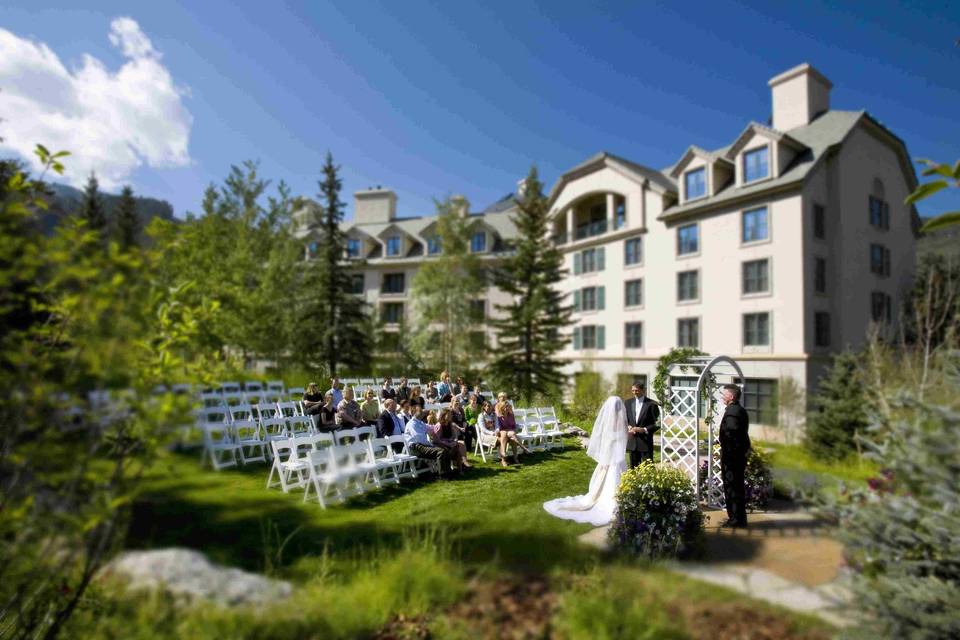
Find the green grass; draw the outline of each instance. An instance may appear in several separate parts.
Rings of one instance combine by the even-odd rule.
[[[879,472],[877,466],[869,460],[853,457],[837,461],[817,458],[801,445],[788,445],[768,443],[761,444],[770,451],[775,483],[779,491],[788,494],[804,493],[815,494],[822,492],[832,493],[837,491],[841,484],[861,484]]]

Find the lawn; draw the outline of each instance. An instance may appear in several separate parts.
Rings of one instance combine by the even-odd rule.
[[[591,527],[549,517],[542,509],[543,501],[586,488],[594,463],[569,439],[566,450],[523,457],[524,465],[507,469],[480,463],[460,480],[410,480],[323,511],[315,502],[303,504],[300,493],[264,489],[267,467],[261,464],[217,473],[198,465],[198,452],[171,454],[155,467],[133,509],[127,548],[189,547],[204,551],[213,561],[290,580],[296,588],[289,602],[267,610],[229,610],[206,606],[182,609],[168,598],[127,593],[116,583],[98,583],[71,623],[70,637],[127,638],[301,638],[402,637],[504,637],[629,638],[713,638],[718,628],[741,634],[745,624],[764,633],[750,637],[827,638],[830,630],[823,623],[747,599],[730,592],[677,576],[657,566],[609,555],[578,544],[577,537]]]

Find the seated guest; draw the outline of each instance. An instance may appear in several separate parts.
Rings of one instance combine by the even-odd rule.
[[[463,440],[468,452],[472,450],[474,433],[472,427],[468,427],[464,410],[461,403],[459,395],[455,395],[451,400],[449,410],[453,424],[456,426],[459,432],[459,437]]]
[[[421,387],[418,384],[411,389],[409,400],[414,416],[425,408],[425,400],[421,393]]]
[[[342,401],[343,397],[342,393],[340,389],[340,383],[339,378],[335,377],[331,379],[331,388],[327,391],[333,393],[335,404],[335,406],[339,406],[340,402]]]
[[[326,432],[334,431],[337,427],[336,421],[337,409],[334,403],[334,396],[329,390],[324,397],[324,403],[321,407],[318,414],[319,421],[317,426],[318,430]]]
[[[438,401],[442,403],[449,402],[453,394],[452,386],[450,382],[450,376],[447,371],[443,371],[440,376],[440,383],[437,388]]]
[[[437,402],[438,398],[438,391],[436,386],[434,382],[430,381],[428,384],[425,394],[426,400],[430,402]]]
[[[457,376],[456,381],[452,386],[451,390],[453,395],[462,395],[469,390],[462,376]]]
[[[397,395],[396,399],[399,401],[409,399],[410,395],[410,387],[408,386],[407,377],[401,377],[399,384],[396,390]]]
[[[513,460],[514,464],[519,464],[519,460],[517,452],[517,447],[521,448],[525,453],[530,453],[529,449],[519,441],[516,435],[517,427],[512,406],[509,402],[505,393],[501,393],[498,397],[500,400],[495,408],[499,423],[499,430],[498,435],[500,443],[500,451],[501,465],[506,467],[506,453],[507,445],[510,444],[513,455]]]
[[[436,424],[433,426],[432,439],[435,444],[446,449],[450,452],[451,460],[456,460],[457,470],[462,472],[463,468],[471,468],[471,465],[467,462],[465,444],[459,440],[459,428],[453,423],[450,409],[443,409],[438,416]]]
[[[380,405],[373,390],[369,388],[365,394],[365,400],[360,404],[364,426],[375,425],[381,412]]]
[[[414,414],[411,408],[411,405],[408,399],[404,399],[399,402],[399,409],[398,414],[403,420],[405,424],[408,421],[412,418]]]
[[[431,459],[439,461],[441,474],[450,471],[450,454],[448,450],[435,445],[429,437],[430,427],[425,423],[426,413],[421,411],[406,424],[403,434],[409,452],[420,458]]]
[[[401,435],[404,431],[404,425],[402,420],[396,413],[396,404],[395,400],[389,399],[384,402],[384,410],[380,415],[377,422],[377,431],[378,437],[384,438],[396,435]]]
[[[482,406],[477,395],[473,393],[469,395],[469,402],[464,408],[464,420],[466,428],[465,433],[465,442],[468,442],[468,451],[474,450],[467,438],[469,437],[471,442],[477,435],[477,421],[482,410]]]
[[[480,384],[474,387],[473,394],[477,396],[478,403],[481,407],[486,399],[482,393]]]
[[[363,415],[360,405],[355,401],[353,387],[347,387],[343,394],[343,398],[337,407],[337,422],[341,428],[350,429],[363,426]]]
[[[396,390],[392,387],[392,381],[389,377],[385,378],[380,392],[381,398],[385,400],[388,399],[397,399],[397,394]]]
[[[435,425],[437,422],[437,414],[435,410],[431,410],[427,413],[427,417],[426,421],[428,425]]]
[[[304,411],[304,415],[318,415],[324,403],[324,397],[321,393],[316,382],[310,382],[307,387],[303,395],[302,402]]]
[[[478,435],[481,428],[485,431],[496,435],[499,431],[499,420],[494,410],[494,406],[488,401],[484,401],[481,405],[481,409],[477,419]]]

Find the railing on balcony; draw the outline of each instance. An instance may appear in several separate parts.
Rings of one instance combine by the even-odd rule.
[[[607,220],[601,220],[579,225],[576,229],[575,235],[575,239],[579,240],[603,234],[607,231]]]
[[[562,232],[555,234],[551,237],[551,241],[556,245],[562,245],[567,243],[568,237],[566,232]]]

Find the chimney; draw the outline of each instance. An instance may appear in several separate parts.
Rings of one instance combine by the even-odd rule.
[[[833,85],[827,78],[809,64],[803,63],[776,76],[767,83],[771,87],[772,107],[772,127],[780,131],[788,131],[794,128],[807,125],[822,113],[830,109],[830,91]]]
[[[526,177],[525,177],[517,181],[517,187],[516,191],[517,195],[517,198],[522,200],[524,198],[526,189]]]
[[[378,188],[372,188],[362,191],[355,192],[355,223],[385,223],[396,219],[396,213],[397,195],[391,190]]]
[[[454,206],[458,214],[462,217],[466,217],[469,213],[469,204],[465,196],[460,194],[456,194],[451,197],[451,202]]]

